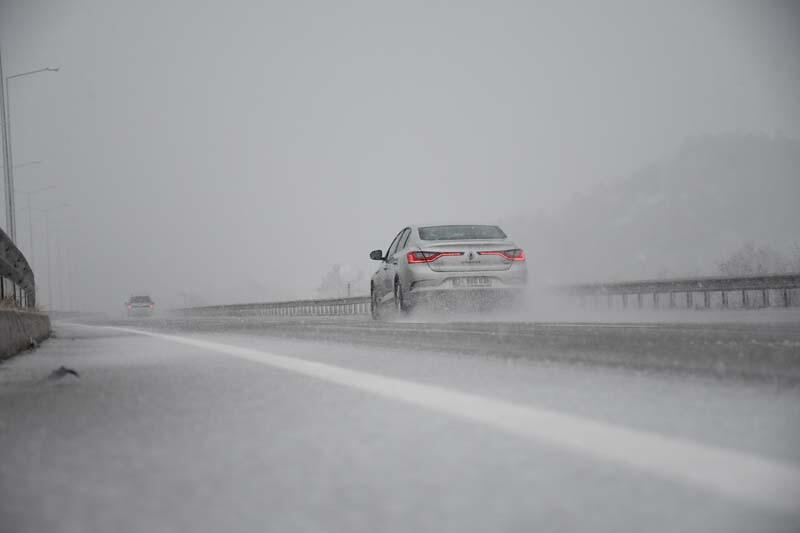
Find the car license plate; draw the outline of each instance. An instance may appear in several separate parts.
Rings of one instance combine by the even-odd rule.
[[[473,276],[471,277],[453,278],[452,282],[454,287],[460,288],[469,287],[491,287],[491,280],[489,277],[481,276]]]

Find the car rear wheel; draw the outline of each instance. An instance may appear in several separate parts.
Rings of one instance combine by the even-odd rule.
[[[377,295],[373,287],[371,287],[370,300],[370,308],[371,316],[373,320],[380,320],[381,318],[380,316],[379,303],[377,299]]]
[[[398,315],[404,315],[410,313],[410,305],[406,302],[402,286],[399,280],[395,280],[394,290],[394,294],[395,308]]]

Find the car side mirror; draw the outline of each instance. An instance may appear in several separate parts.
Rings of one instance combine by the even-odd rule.
[[[379,250],[375,250],[371,251],[369,255],[371,260],[383,260],[384,258],[382,251],[383,250],[377,249]]]

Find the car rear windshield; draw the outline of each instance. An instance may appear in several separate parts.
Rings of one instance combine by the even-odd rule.
[[[130,303],[151,303],[151,300],[149,296],[132,296],[130,300]]]
[[[506,238],[506,234],[497,226],[485,225],[445,225],[443,226],[431,226],[418,228],[420,239],[428,241],[437,240],[468,240],[491,239],[502,239]]]

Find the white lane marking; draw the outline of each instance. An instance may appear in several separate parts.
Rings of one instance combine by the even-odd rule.
[[[596,459],[613,462],[645,471],[666,479],[691,484],[733,499],[795,514],[800,514],[800,468],[742,452],[723,449],[648,432],[623,427],[526,405],[521,405],[430,385],[353,370],[327,364],[204,340],[118,327],[105,328],[142,335],[225,354],[246,360],[294,372],[475,422],[512,434],[564,447]]]

